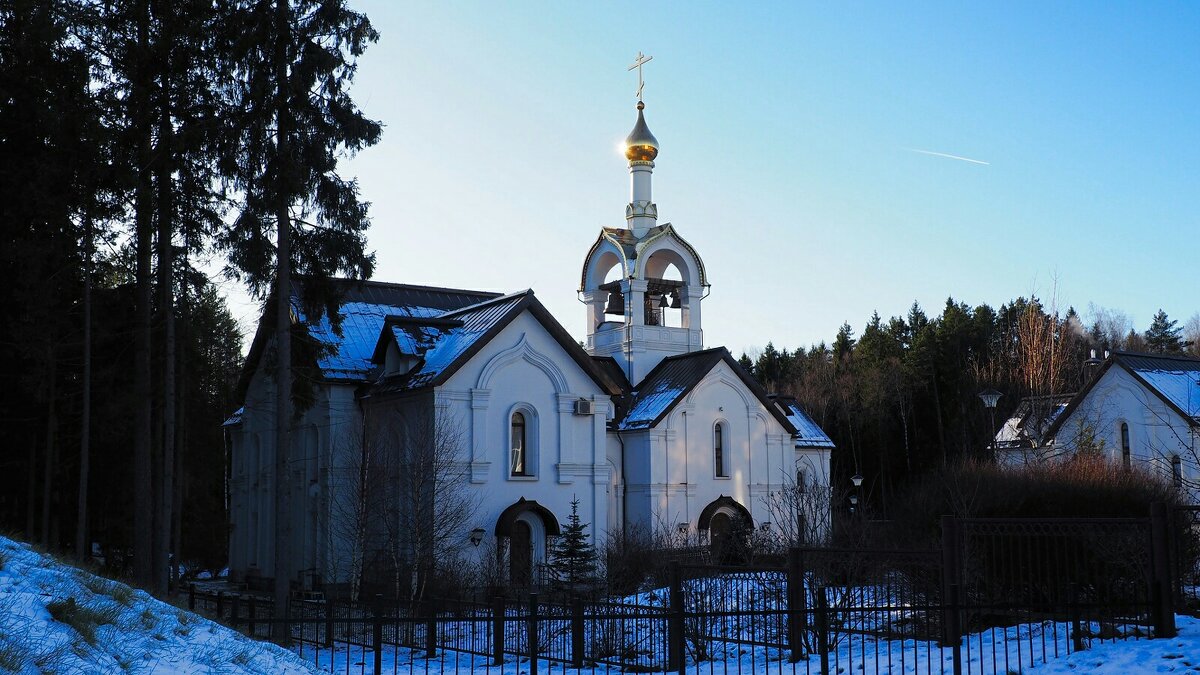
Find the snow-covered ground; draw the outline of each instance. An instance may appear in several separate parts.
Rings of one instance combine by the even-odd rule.
[[[312,673],[314,668],[293,652],[255,640],[196,615],[157,600],[144,592],[57,562],[25,545],[0,536],[0,673],[29,673]]]

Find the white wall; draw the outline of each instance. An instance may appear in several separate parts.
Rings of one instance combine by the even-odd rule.
[[[343,580],[348,569],[339,558],[336,537],[332,535],[329,519],[329,483],[337,482],[343,469],[336,458],[355,442],[361,417],[354,395],[354,385],[325,384],[316,387],[314,404],[291,426],[291,471],[289,476],[292,541],[289,576],[294,579],[300,570],[314,570],[327,581]],[[230,522],[230,570],[240,578],[251,570],[265,577],[274,576],[275,394],[274,381],[260,364],[248,387],[241,424],[228,430],[231,439]]]
[[[470,462],[471,483],[466,487],[479,497],[481,505],[475,521],[487,533],[481,546],[466,549],[472,555],[480,555],[497,545],[493,535],[499,515],[521,498],[537,502],[551,511],[562,526],[567,522],[573,497],[580,499],[579,514],[594,539],[608,530],[610,474],[607,458],[606,417],[611,402],[606,394],[528,312],[517,317],[435,392],[439,413],[463,424]],[[509,469],[510,418],[515,409],[526,413],[528,443],[530,447],[530,476],[511,476]],[[574,402],[581,398],[595,402],[595,414],[588,416],[574,415]]]
[[[794,481],[797,457],[790,435],[746,387],[728,365],[721,361],[656,428],[625,433],[629,522],[640,527],[673,532],[679,523],[687,523],[692,537],[696,536],[698,516],[706,506],[723,495],[731,497],[748,509],[756,523],[769,518],[762,501],[770,492],[780,489],[786,481]],[[727,477],[717,477],[714,459],[714,426],[719,421],[728,427],[725,452],[728,456]]]
[[[1065,457],[1073,455],[1080,443],[1081,434],[1090,430],[1108,458],[1117,463],[1122,462],[1121,424],[1128,423],[1132,464],[1158,473],[1169,480],[1171,476],[1171,458],[1177,455],[1181,458],[1184,483],[1194,485],[1200,478],[1195,450],[1200,449],[1200,440],[1182,417],[1119,365],[1112,365],[1060,427],[1052,447],[1047,449],[1047,455]]]

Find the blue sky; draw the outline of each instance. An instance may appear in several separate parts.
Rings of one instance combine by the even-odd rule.
[[[758,5],[735,3],[432,3],[358,2],[382,35],[361,59],[354,95],[366,113],[387,125],[382,142],[343,165],[373,205],[370,243],[378,255],[377,279],[509,291],[530,288],[577,338],[584,334],[584,309],[575,296],[583,256],[601,226],[623,226],[629,174],[616,147],[634,123],[636,75],[625,70],[639,50],[655,57],[645,70],[646,121],[661,143],[654,184],[661,222],[672,222],[704,257],[713,288],[704,310],[706,342],[739,351],[771,341],[790,347],[830,339],[845,319],[859,332],[871,313],[902,314],[914,300],[936,314],[947,297],[995,305],[1035,291],[1086,311],[1089,302],[1126,311],[1142,331],[1160,306],[1181,322],[1200,310],[1200,167],[1200,3],[845,3]],[[946,153],[987,162],[978,164],[913,151]]]

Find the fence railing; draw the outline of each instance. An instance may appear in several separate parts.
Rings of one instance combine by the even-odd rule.
[[[238,629],[265,639],[280,627],[297,653],[324,670],[339,672],[535,672],[567,669],[632,672],[949,672],[1008,673],[1039,665],[1102,641],[1174,636],[1174,603],[1183,593],[1179,534],[1185,517],[1158,507],[1146,519],[944,519],[940,550],[791,549],[781,565],[727,566],[671,563],[666,586],[626,597],[602,599],[531,594],[470,600],[336,602],[293,599],[285,619],[274,619],[271,598],[190,590],[189,604]],[[1199,510],[1184,512],[1195,528]]]

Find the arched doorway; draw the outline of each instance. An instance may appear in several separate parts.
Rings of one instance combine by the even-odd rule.
[[[510,534],[510,566],[509,583],[516,588],[528,588],[531,584],[531,579],[533,556],[533,546],[532,531],[530,525],[522,520],[517,520],[513,525]]]
[[[709,529],[711,557],[715,562],[722,563],[731,555],[730,538],[733,523],[728,513],[718,512],[711,518]]]
[[[697,526],[702,535],[707,534],[712,558],[715,562],[723,564],[737,562],[744,552],[744,541],[753,525],[751,514],[744,506],[731,497],[722,495],[705,507],[698,518]]]
[[[522,498],[502,512],[497,520],[495,534],[500,545],[497,550],[498,562],[502,570],[508,570],[504,576],[514,588],[524,589],[537,586],[539,582],[538,573],[540,566],[546,562],[548,538],[560,535],[560,527],[556,517],[548,509],[534,501]]]

